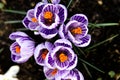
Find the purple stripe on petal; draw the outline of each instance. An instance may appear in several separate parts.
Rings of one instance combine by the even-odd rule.
[[[66,20],[67,16],[67,10],[65,6],[59,4],[58,6],[57,4],[57,7],[59,11],[58,15],[60,19],[60,23],[62,23]]]
[[[19,32],[14,32],[9,35],[9,37],[11,40],[15,40],[16,38],[27,37],[28,39],[28,35],[26,33],[18,31]]]
[[[28,28],[28,25],[31,21],[27,19],[29,18],[25,17],[22,21],[23,25],[27,28]]]
[[[83,41],[79,44],[75,44],[76,46],[81,47],[85,47],[89,45],[91,40],[91,35],[87,34],[89,35],[87,35],[79,40]]]
[[[34,19],[34,9],[31,9],[27,11],[27,17],[29,21],[30,19],[30,22],[33,17]]]
[[[48,5],[45,5],[43,9],[43,13],[47,11],[49,11],[53,13],[53,14],[58,12],[57,7],[56,9],[55,5],[51,4],[46,4]]]
[[[41,3],[38,3],[35,7],[35,13],[34,14],[37,19],[38,19],[39,16],[42,11],[43,8],[45,4],[40,2]]]
[[[60,70],[63,70],[67,68],[69,64],[69,61],[61,62],[59,60],[55,60],[57,61],[54,63],[56,63],[56,67]]]
[[[32,30],[36,30],[36,28],[40,25],[38,23],[30,22],[28,26],[29,29]]]
[[[77,56],[76,54],[74,58],[71,62],[70,62],[68,67],[67,70],[71,70],[77,66],[77,61],[78,63]]]
[[[83,14],[77,14],[73,15],[70,19],[71,20],[77,20],[77,21],[82,23],[86,25],[88,25],[88,21],[87,17]]]
[[[57,46],[62,46],[72,48],[72,46],[71,42],[66,39],[59,39],[55,41],[54,45]]]
[[[67,39],[68,37],[67,36],[67,32],[65,30],[65,26],[66,25],[62,24],[59,29],[59,35],[62,39],[63,38]]]
[[[47,35],[54,34],[56,34],[58,31],[56,28],[52,29],[40,28],[40,31],[38,31]]]

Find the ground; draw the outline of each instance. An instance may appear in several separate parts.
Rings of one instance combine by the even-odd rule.
[[[81,71],[84,76],[85,80],[119,80],[120,74],[120,35],[119,37],[120,31],[120,25],[116,26],[98,27],[93,28],[89,27],[89,34],[91,34],[92,38],[92,40],[89,46],[85,48],[80,48],[84,53],[86,55],[82,55],[80,51],[79,50],[80,55],[79,58],[80,58],[95,66],[101,70],[105,72],[106,73],[103,73],[86,64],[82,61],[79,59],[77,68]],[[18,64],[11,61],[10,54],[9,46],[13,43],[12,42],[8,37],[11,32],[16,31],[20,28],[24,28],[23,24],[22,23],[16,24],[6,24],[3,22],[10,20],[21,20],[23,19],[25,15],[23,15],[12,13],[8,13],[1,10],[0,11],[0,74],[4,74],[8,69],[10,66],[15,65],[19,65],[20,67],[20,71],[18,74],[18,78],[21,80],[45,80],[45,79],[42,68],[38,65],[36,63],[33,56],[30,60],[25,63],[21,64]],[[77,13],[80,13],[85,14],[88,18],[89,22],[94,24],[101,23],[120,23],[120,8],[119,3],[120,5],[120,0],[77,0],[73,0],[71,4],[68,9],[68,18],[73,15]],[[3,9],[9,9],[21,11],[26,11],[32,8],[34,8],[35,4],[41,0],[1,0],[1,3],[5,4]],[[61,0],[61,2],[60,3],[65,5],[66,6],[68,5],[69,1],[70,0]],[[111,71],[115,72],[115,75],[112,79],[109,74],[107,74]],[[103,42],[101,44],[92,48],[89,48],[101,42]],[[117,37],[107,40],[112,37],[115,36]],[[88,70],[85,69],[85,65],[87,66]],[[32,33],[28,31],[25,32],[33,34]],[[90,72],[91,74],[91,76],[87,73]]]

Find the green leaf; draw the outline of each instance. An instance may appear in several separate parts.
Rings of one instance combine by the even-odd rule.
[[[5,9],[7,10],[3,9],[5,10],[1,10],[5,12],[18,14],[26,15],[26,12],[22,11],[13,10],[9,10]]]
[[[8,24],[13,24],[22,23],[22,20],[12,20],[10,21],[6,21],[3,23]]]
[[[88,27],[94,28],[98,27],[97,28],[110,26],[118,26],[120,24],[118,23],[99,23],[97,24],[89,23]]]
[[[102,80],[102,78],[98,78],[97,80]]]
[[[104,44],[104,43],[112,40],[118,36],[120,34],[117,34],[107,39],[96,44],[86,49],[85,51],[87,51],[96,47],[102,45],[100,44]]]
[[[108,74],[112,79],[115,75],[115,72],[113,71],[109,71]]]
[[[89,70],[86,65],[87,64],[82,63],[88,74],[92,79],[92,76]]]
[[[67,6],[67,10],[71,4],[73,0],[70,0]]]
[[[93,68],[98,71],[102,73],[106,73],[105,72],[96,67],[84,60],[80,58],[79,59],[79,60]]]

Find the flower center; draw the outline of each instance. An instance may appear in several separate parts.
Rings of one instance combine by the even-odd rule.
[[[43,60],[44,58],[45,60],[47,53],[48,55],[48,50],[47,49],[43,49],[42,52],[42,56],[41,54]]]
[[[16,46],[15,49],[16,53],[19,54],[20,52],[20,46]]]
[[[47,10],[44,14],[44,18],[47,19],[52,20],[53,14],[52,12],[48,11]]]
[[[68,55],[67,57],[64,53],[60,53],[59,58],[61,63],[62,62],[66,62],[64,61],[68,60]]]
[[[38,21],[35,17],[31,19],[33,23],[34,22],[38,22]]]
[[[54,69],[51,73],[52,77],[53,76],[58,72],[58,69]]]
[[[82,29],[79,27],[77,27],[70,30],[70,31],[73,35],[78,34],[82,34]]]

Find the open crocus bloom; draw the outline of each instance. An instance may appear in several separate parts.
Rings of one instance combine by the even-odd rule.
[[[71,17],[69,22],[65,25],[64,24],[60,26],[62,27],[58,28],[60,29],[59,32],[59,33],[61,37],[62,38],[66,38],[73,42],[76,46],[80,47],[84,47],[88,45],[89,45],[90,41],[91,41],[91,37],[88,33],[88,29],[87,24],[88,26],[88,20],[86,16],[82,14],[77,14]]]
[[[67,77],[66,75],[65,77],[60,79],[61,80],[84,80],[84,78],[81,72],[80,72],[76,69],[74,69],[70,71],[68,75],[67,73]],[[57,78],[54,80],[59,80]]]
[[[66,20],[67,16],[67,11],[66,7],[60,4],[56,4],[56,5],[48,3],[49,4],[41,3],[42,2],[38,3],[35,7],[35,13],[34,14],[36,19],[38,19],[38,22],[40,26],[39,28],[39,32],[42,37],[48,39],[50,39],[57,35],[58,32],[57,27],[59,27],[60,23],[61,24]]]
[[[33,54],[34,52],[35,42],[26,34],[22,32],[14,32],[12,33],[11,33],[9,37],[11,40],[15,40],[15,41],[10,47],[12,61],[16,62],[17,63],[23,63],[27,61]]]
[[[56,77],[56,80],[60,80],[60,79],[65,77],[65,75],[66,77],[68,73],[69,75],[70,70],[60,70],[54,67],[53,69],[49,68],[45,66],[44,67],[44,73],[47,79],[50,80],[55,80]]]
[[[45,62],[46,55],[48,55],[48,53],[52,50],[54,46],[51,44],[53,43],[47,42],[43,43],[42,43],[37,46],[35,50],[34,55],[37,65],[38,64],[42,66],[46,65],[45,64],[44,62]]]
[[[77,63],[77,57],[75,53],[73,51],[71,47],[71,44],[68,40],[64,39],[60,39],[58,40],[54,43],[55,45],[55,46],[51,52],[50,51],[49,55],[46,56],[46,65],[50,68],[52,68],[54,65],[57,69],[62,70],[66,70],[64,69],[69,70],[70,70],[76,67]]]
[[[31,10],[28,10],[27,14],[23,20],[22,22],[24,26],[28,29],[33,30],[37,30],[38,26],[39,28],[38,20],[34,15],[34,9],[29,9]]]

